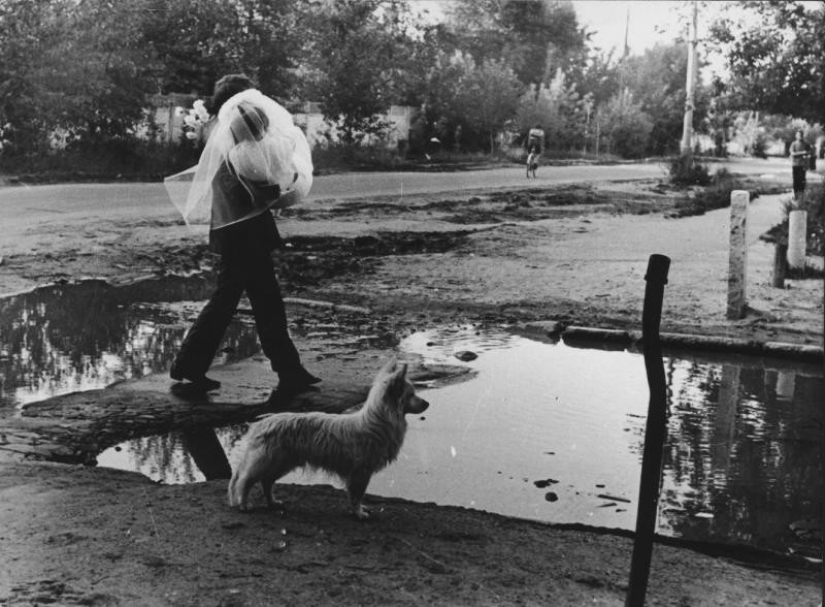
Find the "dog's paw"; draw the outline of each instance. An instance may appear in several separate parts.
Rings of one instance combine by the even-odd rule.
[[[353,507],[353,513],[357,519],[362,521],[370,519],[370,514],[369,509],[362,505],[363,504],[358,504]]]
[[[271,498],[268,501],[268,507],[271,509],[283,510],[286,501],[277,499]]]

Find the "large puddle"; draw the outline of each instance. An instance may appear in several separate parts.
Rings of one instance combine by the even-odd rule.
[[[7,415],[10,409],[68,392],[100,388],[119,381],[168,370],[183,337],[186,326],[181,319],[197,313],[214,285],[204,278],[170,278],[116,288],[94,280],[72,285],[47,287],[17,296],[0,299],[0,412]],[[233,322],[228,329],[224,343],[224,360],[252,355],[259,351],[255,334],[245,322]]]
[[[472,508],[528,519],[626,529],[634,528],[648,393],[643,357],[634,351],[582,348],[536,340],[503,330],[480,332],[470,326],[417,332],[401,342],[399,352],[419,355],[430,361],[466,364],[478,373],[468,382],[424,391],[432,406],[423,416],[414,416],[399,460],[372,480],[370,493]],[[805,530],[821,515],[823,483],[819,441],[825,383],[819,366],[747,357],[719,358],[682,354],[665,357],[669,418],[657,532],[693,540],[748,545],[786,552],[813,545]],[[112,381],[166,370],[182,335],[180,316],[187,306],[129,305],[135,296],[93,285],[37,292],[0,302],[2,407],[13,407],[66,391],[99,387]],[[137,470],[162,483],[188,483],[225,475],[224,451],[233,466],[239,457],[246,425],[135,439],[101,453],[98,465]],[[248,356],[257,350],[253,326],[234,322],[227,339],[231,357]],[[294,473],[283,482],[330,482],[323,477]],[[471,362],[459,363],[453,354],[466,349],[479,355]]]

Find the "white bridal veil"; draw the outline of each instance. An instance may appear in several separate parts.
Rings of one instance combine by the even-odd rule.
[[[211,229],[217,229],[253,217],[273,207],[282,208],[296,203],[308,193],[312,184],[313,167],[309,145],[303,133],[293,122],[291,114],[274,100],[252,88],[232,96],[221,108],[217,120],[196,166],[166,178],[164,184],[173,203],[180,212],[187,224],[211,222]],[[239,204],[237,197],[229,195],[227,187],[221,187],[221,181],[227,174],[227,170],[233,172],[250,195],[253,204],[245,197],[245,204]],[[280,198],[267,195],[275,184],[280,188]],[[233,176],[229,176],[233,183],[237,183]]]

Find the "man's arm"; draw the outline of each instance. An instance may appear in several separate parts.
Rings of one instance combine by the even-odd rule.
[[[790,153],[790,156],[800,156],[809,155],[810,151],[807,146],[801,146],[801,149],[795,150],[794,148],[799,146],[792,145]]]

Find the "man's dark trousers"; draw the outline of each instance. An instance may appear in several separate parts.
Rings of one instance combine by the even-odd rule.
[[[196,376],[206,373],[217,351],[242,295],[245,291],[251,304],[258,334],[264,353],[269,359],[273,370],[280,373],[293,371],[301,366],[299,355],[289,335],[285,308],[271,255],[272,250],[281,243],[272,215],[267,211],[258,217],[210,233],[210,247],[221,254],[218,270],[216,290],[188,332],[178,353],[175,365]]]

